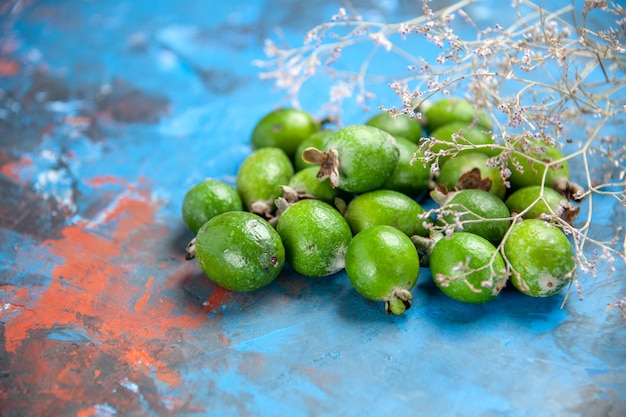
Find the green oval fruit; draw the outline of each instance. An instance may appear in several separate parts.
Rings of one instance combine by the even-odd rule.
[[[386,132],[372,126],[360,125],[351,125],[340,129],[327,139],[324,153],[310,147],[303,152],[303,160],[320,165],[318,176],[320,180],[330,178],[331,186],[336,187],[348,192],[361,193],[381,187],[393,173],[399,160],[399,152],[395,138]]]
[[[562,194],[580,201],[584,196],[584,191],[581,186],[570,181],[570,174],[569,165],[562,152],[555,146],[532,140],[523,140],[516,144],[509,160],[509,168],[511,172],[509,179],[513,189],[518,189],[534,185],[545,185]]]
[[[240,166],[236,179],[236,188],[242,199],[246,209],[256,214],[269,217],[273,211],[275,199],[282,195],[281,185],[287,184],[294,173],[292,162],[281,149],[273,147],[267,147],[255,151],[246,158]]]
[[[347,206],[344,216],[354,235],[366,229],[379,225],[388,225],[400,230],[409,237],[414,235],[429,236],[429,229],[423,224],[432,222],[429,218],[423,219],[419,217],[426,212],[416,201],[404,194],[390,190],[374,190],[357,196]]]
[[[483,130],[491,130],[492,124],[487,114],[482,110],[477,110],[469,101],[459,98],[451,97],[438,100],[429,105],[423,113],[426,119],[428,130],[431,132],[445,125],[452,123],[461,122],[464,126],[473,125],[480,127]]]
[[[318,168],[313,166],[304,169],[295,173],[285,188],[283,186],[283,197],[289,202],[294,202],[303,199],[315,199],[323,201],[329,204],[334,204],[336,198],[342,198],[346,194],[339,189],[331,187],[329,179],[320,181],[317,177]]]
[[[442,238],[436,242],[430,254],[430,262],[429,267],[435,283],[443,293],[455,300],[467,303],[483,303],[493,300],[500,292],[507,282],[506,266],[504,260],[495,247],[488,241],[480,236],[464,232],[455,232],[448,238]]]
[[[294,159],[294,167],[296,171],[299,171],[309,167],[315,167],[319,168],[317,164],[307,162],[302,159],[302,155],[305,149],[310,148],[314,148],[320,150],[324,150],[325,146],[325,140],[335,132],[331,130],[320,130],[313,133],[302,142],[301,142],[295,152]]]
[[[185,223],[192,232],[197,233],[201,226],[213,217],[224,212],[243,210],[243,204],[241,199],[235,188],[228,184],[218,180],[208,178],[196,184],[189,189],[185,195],[182,205],[182,216]]]
[[[431,194],[434,200],[438,202],[444,209],[439,219],[456,230],[476,234],[486,239],[497,247],[511,225],[510,212],[503,201],[489,192],[477,189],[465,189],[444,195],[435,190]]]
[[[222,287],[237,292],[245,292],[257,290],[267,285],[277,277],[283,266],[285,259],[284,247],[279,235],[267,221],[257,215],[244,211],[221,213],[204,224],[199,230],[194,242],[195,256],[200,267],[210,280]]]
[[[477,152],[470,152],[448,160],[441,168],[436,180],[437,184],[443,185],[449,190],[474,189],[480,189],[491,193],[502,199],[505,195],[507,189],[501,175],[500,169],[487,166],[488,156]]]
[[[524,219],[538,219],[544,216],[556,215],[569,223],[573,222],[580,210],[580,207],[575,207],[564,197],[556,191],[548,187],[537,185],[520,188],[511,194],[505,202],[507,206],[512,214],[521,213]]]
[[[321,277],[336,273],[344,268],[346,250],[352,238],[352,233],[347,223],[338,211],[326,203],[318,200],[302,200],[291,205],[283,211],[278,221],[276,229],[282,240],[285,247],[286,260],[296,272],[309,277]]]
[[[364,230],[356,235],[349,244],[346,256],[345,270],[350,281],[358,293],[369,300],[385,302],[386,313],[401,314],[411,306],[412,297],[411,290],[416,284],[420,270],[418,255],[413,243],[404,233],[390,226],[378,225]]]
[[[422,136],[423,132],[422,126],[417,120],[413,119],[406,115],[401,113],[393,116],[386,112],[381,112],[368,119],[365,124],[367,125],[376,127],[387,132],[395,137],[403,137],[414,143],[418,143]]]
[[[254,127],[251,138],[251,144],[254,150],[267,147],[276,147],[281,149],[291,158],[294,156],[297,146],[313,133],[319,129],[319,125],[313,119],[309,113],[301,110],[290,108],[283,108],[271,112],[264,116]]]
[[[382,188],[401,192],[410,196],[415,197],[423,195],[429,188],[431,175],[430,170],[430,164],[425,164],[421,161],[413,159],[417,156],[424,155],[419,150],[418,145],[402,137],[395,137],[397,146],[399,150],[399,159],[395,170],[382,186]]]
[[[535,297],[547,297],[559,293],[571,280],[576,267],[574,251],[566,236],[557,228],[537,219],[530,219],[515,223],[504,244],[504,254],[511,270],[511,281],[515,288],[527,295]]]
[[[490,134],[484,132],[480,127],[470,127],[463,122],[454,122],[442,126],[431,132],[430,136],[446,143],[436,143],[429,149],[431,153],[436,154],[441,151],[455,149],[455,143],[462,146],[485,146],[483,147],[471,148],[455,151],[456,157],[469,153],[481,153],[491,157],[497,155],[498,150],[486,145],[494,145],[495,142]],[[452,158],[446,154],[439,157],[439,166],[442,167]]]

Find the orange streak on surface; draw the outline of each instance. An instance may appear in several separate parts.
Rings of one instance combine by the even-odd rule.
[[[110,175],[102,175],[104,176],[99,176],[86,181],[87,185],[89,185],[93,187],[96,187],[108,184],[120,184],[124,182],[123,180],[118,177]]]
[[[19,73],[20,67],[19,65],[16,61],[7,59],[0,59],[0,76],[4,77],[9,76],[13,76]]]
[[[10,354],[35,358],[45,357],[47,349],[58,344],[57,340],[29,340],[32,333],[67,327],[69,332],[76,328],[82,329],[97,349],[121,363],[114,368],[136,370],[148,377],[155,375],[157,379],[171,386],[181,385],[182,381],[178,372],[169,365],[163,347],[171,343],[171,334],[183,334],[187,331],[205,325],[206,317],[201,307],[190,308],[164,296],[156,296],[165,290],[180,289],[180,282],[189,267],[183,264],[168,276],[157,279],[154,275],[142,274],[142,269],[155,270],[158,266],[158,253],[152,253],[154,241],[168,235],[168,228],[155,222],[155,205],[149,198],[149,192],[134,192],[129,195],[121,196],[107,211],[104,224],[107,235],[100,235],[85,222],[67,226],[61,232],[61,238],[45,242],[48,252],[61,260],[51,271],[52,280],[32,310],[23,310],[5,323],[6,350]],[[63,380],[72,376],[72,364],[63,365],[69,372],[48,369],[48,361],[38,360],[33,374],[24,377],[33,381],[50,379],[52,375],[57,375],[57,383],[63,386]],[[90,356],[82,359],[87,363],[73,371],[93,378],[112,370],[97,368]],[[81,393],[68,393],[66,389],[54,386],[49,390],[58,398],[77,396]],[[211,300],[216,303],[229,297],[217,289]]]
[[[203,304],[205,310],[212,310],[220,307],[227,303],[229,299],[233,296],[232,292],[219,286],[215,286],[213,293],[209,297]]]
[[[21,182],[19,171],[28,166],[32,166],[32,161],[29,157],[25,156],[20,159],[15,161],[11,161],[1,166],[0,167],[0,172],[4,175],[9,178],[13,181],[17,183]]]
[[[150,276],[145,286],[146,288],[146,292],[139,298],[135,304],[134,309],[135,313],[140,313],[143,308],[146,304],[150,297],[150,295],[149,291],[151,286],[154,279],[154,276]]]

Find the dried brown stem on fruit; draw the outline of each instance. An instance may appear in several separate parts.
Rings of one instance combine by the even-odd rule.
[[[330,149],[327,151],[321,151],[318,149],[311,147],[304,150],[302,154],[302,159],[306,162],[316,164],[320,166],[320,168],[317,174],[317,178],[321,181],[329,177],[330,184],[332,188],[336,188],[339,184],[339,157],[336,149]]]
[[[186,249],[186,254],[185,259],[187,260],[191,260],[195,258],[195,249],[196,239],[195,237],[187,244]]]
[[[465,173],[459,178],[458,183],[458,190],[469,189],[477,189],[489,192],[492,186],[492,182],[490,178],[484,178],[481,176],[481,172],[479,168],[473,168],[472,170]]]

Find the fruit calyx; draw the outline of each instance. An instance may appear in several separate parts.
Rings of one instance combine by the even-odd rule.
[[[562,195],[569,200],[579,201],[583,200],[586,194],[584,188],[580,185],[576,183],[572,182],[566,177],[562,177],[555,180],[553,185],[556,191],[557,191]]]
[[[492,184],[491,179],[487,177],[483,178],[480,169],[475,167],[471,170],[461,175],[458,181],[458,189],[478,189],[489,192],[491,188]]]
[[[410,291],[405,288],[399,287],[395,287],[392,291],[389,297],[385,302],[385,309],[387,314],[392,314],[399,315],[403,314],[406,310],[410,309],[412,305],[412,295]]]
[[[321,181],[329,177],[330,184],[332,188],[336,188],[339,184],[339,156],[337,150],[333,148],[326,151],[322,151],[313,147],[305,149],[302,154],[302,159],[306,162],[319,165],[320,167],[316,177]]]
[[[187,244],[186,249],[186,254],[185,259],[187,260],[191,260],[195,258],[195,251],[196,237],[195,237]]]

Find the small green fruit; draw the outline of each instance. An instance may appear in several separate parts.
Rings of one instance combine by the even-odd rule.
[[[256,214],[270,218],[275,207],[274,203],[275,199],[282,195],[281,185],[287,184],[294,173],[292,162],[281,149],[273,147],[257,149],[245,159],[239,168],[236,179],[236,188],[242,199],[246,209]]]
[[[196,237],[188,247],[188,259],[195,257],[200,267],[210,280],[222,287],[237,292],[245,292],[257,290],[267,285],[277,277],[283,266],[285,259],[284,247],[279,235],[267,221],[257,215],[244,211],[221,213],[204,224],[200,229]]]
[[[235,188],[224,182],[208,178],[190,188],[185,195],[182,205],[182,216],[185,223],[192,232],[197,233],[201,226],[213,217],[219,214],[230,211],[239,211],[243,210],[243,204],[240,197]]]
[[[320,180],[330,178],[331,186],[336,187],[348,192],[361,193],[381,187],[393,173],[398,163],[399,157],[399,151],[393,136],[375,127],[363,125],[351,125],[338,130],[326,140],[324,153],[314,148],[308,148],[303,153],[303,160],[320,165],[318,176]]]
[[[502,199],[505,195],[507,189],[500,173],[500,169],[487,166],[487,162],[489,157],[481,153],[471,152],[456,157],[448,160],[441,168],[437,177],[436,182],[446,187],[448,191],[467,189],[480,189],[489,192]]]
[[[348,205],[344,215],[354,235],[368,228],[379,225],[387,225],[395,227],[410,237],[414,235],[429,236],[429,230],[424,224],[432,223],[429,218],[419,218],[425,211],[416,201],[404,194],[394,191],[380,189],[361,194],[354,198]]]
[[[351,241],[346,254],[346,273],[350,281],[358,293],[369,300],[385,302],[385,309],[388,314],[401,314],[411,307],[412,299],[411,289],[415,286],[420,272],[420,266],[417,251],[413,243],[404,233],[390,226],[381,225],[362,230]]]
[[[253,130],[251,138],[251,144],[254,150],[267,147],[276,147],[281,149],[291,158],[294,156],[297,146],[319,128],[319,124],[315,122],[309,113],[301,110],[290,108],[283,108],[271,112],[263,117],[256,125]]]
[[[522,217],[525,219],[538,219],[544,216],[548,216],[555,215],[570,223],[574,221],[580,211],[580,207],[574,207],[572,203],[556,191],[548,187],[537,185],[520,188],[511,194],[505,202],[511,213],[523,213]]]
[[[491,130],[492,124],[488,116],[484,111],[476,109],[469,101],[459,98],[452,97],[441,99],[430,104],[423,113],[426,119],[428,130],[431,132],[445,125],[452,123],[461,122],[465,126],[474,125],[479,127],[483,130]]]
[[[412,197],[419,197],[426,193],[430,185],[431,174],[430,169],[430,164],[426,164],[414,158],[424,155],[419,149],[418,145],[402,137],[395,137],[397,146],[399,150],[399,158],[398,163],[393,173],[385,182],[382,186],[382,188],[401,192]]]
[[[382,112],[373,116],[365,122],[366,125],[373,126],[385,131],[395,137],[403,137],[414,143],[418,143],[422,136],[423,132],[421,124],[416,120],[404,114],[398,114],[393,116],[386,112]]]
[[[535,297],[547,297],[559,293],[571,280],[576,268],[575,255],[572,246],[561,230],[539,219],[529,219],[515,223],[504,244],[504,254],[511,270],[511,281],[515,288],[527,295]]]
[[[346,250],[352,238],[352,233],[347,223],[338,211],[328,204],[318,200],[301,200],[283,210],[276,227],[285,247],[286,259],[296,272],[309,277],[321,277],[336,273],[344,268]]]
[[[494,246],[488,241],[480,236],[464,232],[455,232],[449,238],[442,237],[434,245],[430,254],[430,270],[435,283],[444,294],[458,301],[477,304],[493,300],[500,292],[505,285],[507,278],[505,262]]]
[[[443,207],[443,212],[440,216],[440,221],[452,227],[456,230],[475,234],[484,238],[497,247],[511,225],[510,213],[504,202],[493,194],[479,189],[467,189],[444,194],[435,189],[431,194],[432,198]]]

